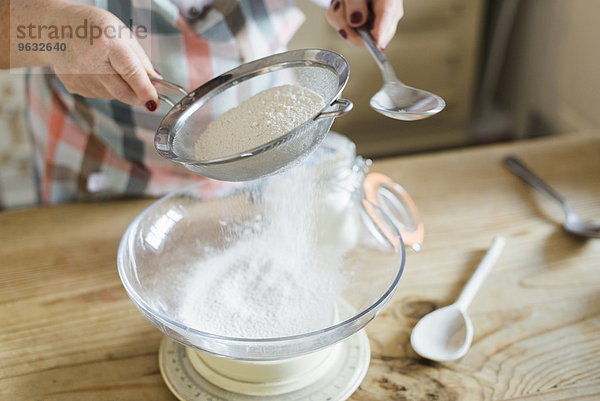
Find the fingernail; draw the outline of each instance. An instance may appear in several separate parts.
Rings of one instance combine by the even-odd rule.
[[[336,11],[338,10],[341,4],[342,3],[338,0],[336,0],[333,4],[333,10]]]
[[[381,46],[383,47],[380,47],[380,49],[383,53],[385,50],[385,46]]]
[[[351,23],[356,24],[357,24],[363,21],[363,16],[361,12],[360,11],[356,11],[352,13],[350,17]]]
[[[345,30],[342,29],[338,31],[339,35],[344,39],[347,39],[347,34]]]
[[[154,71],[162,78],[163,77],[161,73],[155,68],[154,67]]]
[[[156,111],[157,107],[158,107],[156,102],[153,100],[149,100],[151,101],[146,102],[145,107],[151,112],[152,112]]]

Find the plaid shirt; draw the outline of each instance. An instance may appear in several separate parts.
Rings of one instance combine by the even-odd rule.
[[[33,141],[35,166],[41,203],[48,204],[80,200],[91,200],[127,196],[158,196],[202,178],[158,155],[153,146],[154,133],[168,106],[162,105],[158,112],[150,113],[141,107],[133,107],[115,100],[89,99],[69,93],[50,68],[34,68],[27,75],[27,95],[28,99],[27,122]],[[206,0],[198,0],[204,7],[192,10],[179,9],[175,3],[168,0],[99,0],[94,3],[110,11],[126,23],[132,16],[141,15],[151,18],[150,57],[153,64],[165,79],[179,84],[191,91],[211,78],[245,62],[283,50],[304,19],[302,13],[288,0],[217,0],[209,7]]]

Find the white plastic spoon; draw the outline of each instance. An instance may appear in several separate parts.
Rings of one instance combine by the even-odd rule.
[[[411,345],[418,354],[427,359],[438,361],[452,361],[463,357],[470,347],[473,336],[473,328],[472,323],[467,313],[468,308],[477,292],[499,257],[505,245],[506,241],[503,236],[496,236],[487,252],[455,303],[436,310],[423,317],[414,328],[411,335]]]

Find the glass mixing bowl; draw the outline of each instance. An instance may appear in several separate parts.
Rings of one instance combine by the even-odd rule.
[[[168,195],[152,204],[130,224],[121,241],[118,253],[118,270],[127,293],[146,318],[166,335],[188,347],[213,355],[242,360],[274,360],[299,356],[330,346],[354,334],[370,322],[390,299],[401,277],[405,261],[405,248],[398,232],[384,211],[365,199],[359,191],[351,192],[329,184],[320,187],[320,198],[328,200],[315,202],[318,232],[317,245],[326,251],[335,247],[341,256],[340,270],[344,280],[343,292],[329,305],[322,305],[321,313],[336,316],[329,324],[309,332],[300,332],[277,338],[236,338],[202,331],[182,318],[182,292],[191,275],[190,262],[204,258],[209,250],[219,249],[224,252],[238,242],[242,235],[235,227],[251,227],[265,211],[265,206],[270,200],[262,193],[268,179],[240,183],[227,183],[207,180]],[[328,218],[333,202],[323,194],[336,192],[351,201],[344,218]],[[284,214],[276,224],[284,225],[293,218],[286,219]],[[389,239],[390,231],[396,236],[394,242]],[[283,187],[282,196],[289,196]],[[287,213],[285,207],[277,213]]]

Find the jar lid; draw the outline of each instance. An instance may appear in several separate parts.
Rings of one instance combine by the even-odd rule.
[[[371,173],[366,176],[363,185],[366,200],[376,205],[383,211],[400,234],[405,245],[412,247],[416,251],[420,251],[424,236],[424,227],[419,215],[418,210],[414,202],[406,190],[387,176],[379,173]],[[390,232],[390,227],[384,223],[380,215],[371,208],[366,208],[367,212],[384,236],[392,243],[396,237],[395,233]]]

